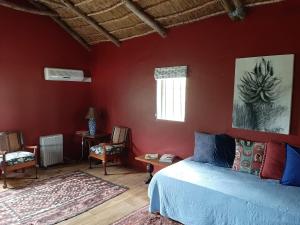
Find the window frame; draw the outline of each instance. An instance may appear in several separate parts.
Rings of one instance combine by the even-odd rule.
[[[187,88],[187,66],[179,66],[175,67],[156,68],[155,71],[155,75],[154,75],[156,82],[155,98],[156,102],[155,107],[155,116],[156,120],[170,121],[175,122],[186,122]],[[174,102],[170,104],[165,104],[160,109],[158,104],[164,100],[170,99]],[[176,84],[173,80],[177,78],[185,78],[180,81]],[[159,85],[165,88],[164,93],[159,91]],[[167,84],[168,79],[172,80],[174,86],[170,86],[170,84]],[[180,100],[177,103],[173,100],[178,99],[178,95]],[[176,85],[177,87],[178,92],[174,92]],[[170,97],[169,93],[173,91],[173,93]],[[173,111],[168,107],[173,107]],[[166,114],[169,112],[171,112],[169,115]],[[182,86],[184,90],[181,91]],[[178,113],[174,113],[175,111]],[[182,102],[182,104],[179,103]]]
[[[181,110],[183,115],[180,119],[179,117],[176,118],[173,113],[173,115],[172,118],[167,116],[163,117],[163,116],[159,118],[158,113],[158,84],[159,80],[156,80],[156,112],[155,114],[156,120],[172,121],[175,122],[185,122],[186,116],[186,98],[187,80],[188,79],[184,78],[184,89],[180,95],[184,94],[183,95],[184,101],[180,109]],[[161,93],[160,98],[162,102],[163,97]],[[178,79],[176,78],[170,78],[173,79]],[[174,95],[172,97],[174,100]],[[169,77],[168,79],[170,79]]]

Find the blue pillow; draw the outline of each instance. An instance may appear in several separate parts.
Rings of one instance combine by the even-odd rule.
[[[193,160],[198,162],[209,163],[217,166],[224,167],[232,167],[233,162],[235,157],[235,139],[225,134],[216,135],[208,134],[197,132],[195,132],[195,144]]]
[[[298,148],[291,146],[287,144],[286,147],[286,162],[284,171],[283,176],[281,180],[281,184],[285,185],[300,186],[300,148]]]
[[[213,164],[217,166],[231,168],[233,164],[235,157],[235,145],[236,147],[235,139],[228,135],[225,134],[215,135],[215,140],[216,150],[214,156],[214,160]]]
[[[195,132],[195,143],[193,160],[199,162],[205,162],[203,163],[212,162],[213,160],[213,156],[215,149],[215,135],[212,135],[199,132]]]

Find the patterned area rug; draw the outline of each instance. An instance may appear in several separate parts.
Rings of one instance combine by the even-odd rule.
[[[37,182],[23,188],[8,190],[0,193],[0,225],[35,225],[44,224],[42,225],[54,224],[73,217],[90,209],[126,191],[127,188],[106,181],[83,172],[77,171],[65,175],[61,175]]]
[[[160,214],[153,214],[148,211],[149,206],[148,205],[132,213],[118,221],[112,224],[113,225],[182,225],[181,223],[174,221],[159,215]]]

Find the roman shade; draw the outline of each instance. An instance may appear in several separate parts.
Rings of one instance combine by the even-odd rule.
[[[174,66],[176,67],[171,67],[155,68],[155,71],[154,76],[156,80],[160,79],[173,78],[182,78],[187,76],[187,66]]]

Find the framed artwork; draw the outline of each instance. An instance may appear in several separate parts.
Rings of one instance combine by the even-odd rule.
[[[266,56],[246,58],[240,58],[236,59],[235,72],[234,97],[233,104],[233,116],[232,127],[237,128],[246,129],[259,131],[270,132],[285,134],[289,134],[291,115],[291,107],[293,80],[293,71],[294,57],[293,53],[288,55],[282,55]]]

